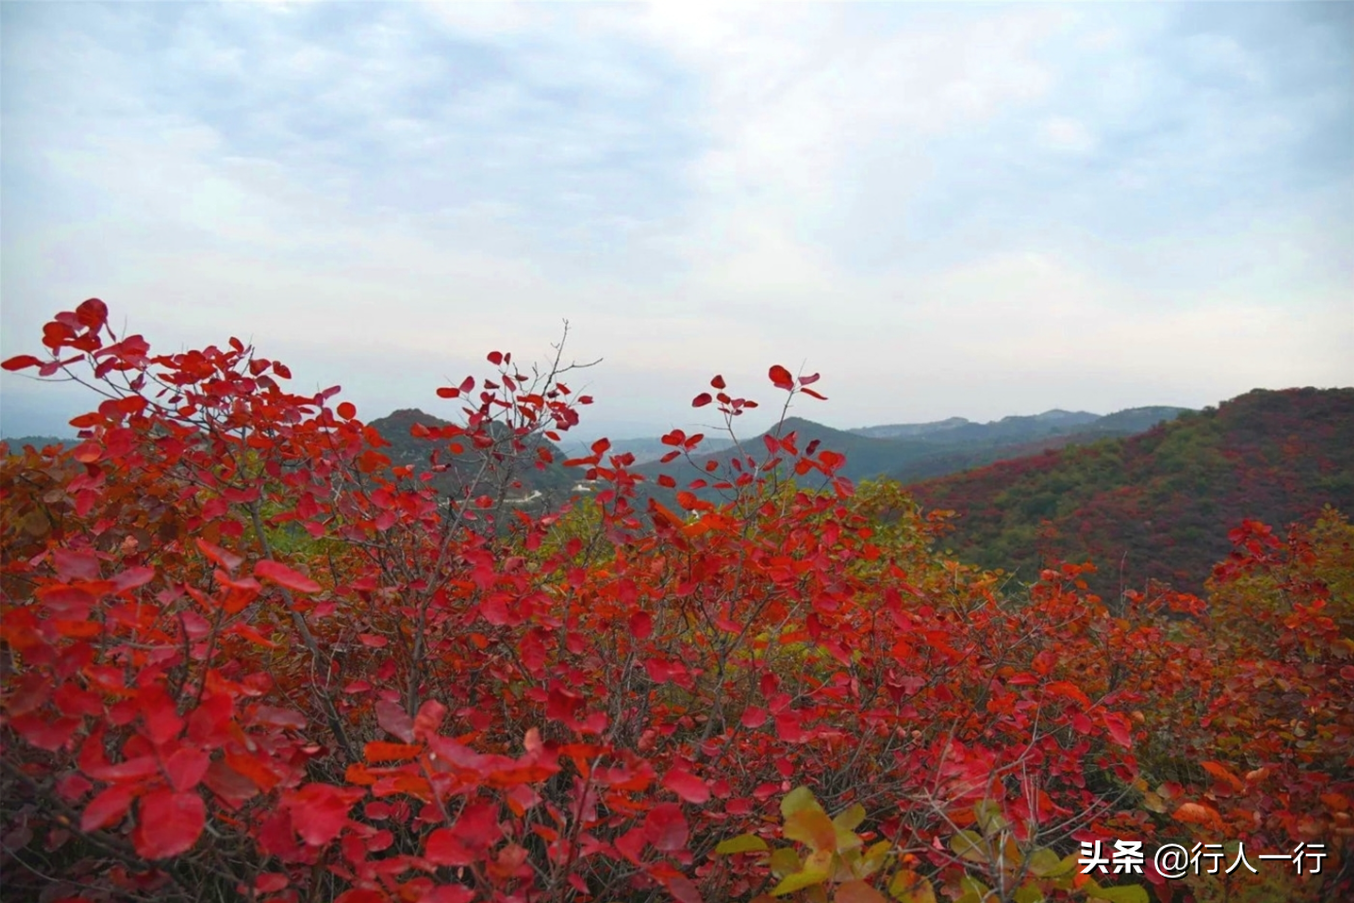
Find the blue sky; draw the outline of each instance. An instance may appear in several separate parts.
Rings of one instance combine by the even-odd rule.
[[[1060,407],[1104,412],[1146,404],[1207,405],[1252,389],[1354,383],[1354,4],[963,4],[591,5],[278,3],[1,4],[0,352],[35,352],[42,322],[92,295],[108,301],[115,319],[167,352],[242,337],[292,366],[300,392],[341,384],[367,419],[410,405],[450,415],[433,389],[482,368],[492,348],[543,359],[569,319],[568,357],[604,360],[581,377],[597,400],[583,431],[625,437],[707,422],[688,402],[719,371],[739,393],[770,402],[769,364],[822,372],[827,404],[805,402],[795,412],[840,427],[964,416],[981,420]],[[54,431],[93,403],[87,394],[5,373],[0,381],[0,428],[8,435]]]

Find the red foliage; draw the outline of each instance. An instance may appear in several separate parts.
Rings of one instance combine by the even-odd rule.
[[[836,475],[843,457],[783,438],[721,473],[722,504],[679,493],[681,511],[633,505],[639,475],[602,440],[577,462],[603,489],[570,511],[533,515],[504,507],[502,487],[472,483],[449,499],[390,463],[352,405],[285,391],[286,370],[240,343],[154,357],[143,338],[114,336],[102,302],[89,301],[44,328],[51,359],[12,358],[5,367],[55,373],[85,363],[110,399],[77,420],[82,443],[69,453],[11,455],[4,461],[3,700],[6,849],[21,863],[57,861],[91,899],[232,897],[273,901],[534,901],[741,898],[772,887],[765,858],[711,855],[726,838],[774,836],[777,800],[802,783],[833,809],[856,810],[884,870],[858,871],[838,885],[837,900],[879,900],[871,882],[891,876],[896,900],[1030,882],[1047,897],[1083,896],[1087,886],[1037,864],[1091,836],[1169,837],[1206,825],[1271,846],[1326,835],[1340,863],[1351,795],[1348,643],[1318,575],[1282,585],[1297,596],[1282,634],[1218,642],[1230,630],[1193,597],[1138,598],[1115,617],[1085,587],[1082,567],[1048,570],[1026,600],[1003,597],[994,577],[937,557],[927,547],[933,529],[892,486],[855,487]],[[531,379],[494,351],[496,374],[463,409],[464,426],[422,432],[431,457],[521,455],[529,437],[578,423],[559,373]],[[1220,588],[1282,563],[1281,549],[1250,525]],[[787,811],[784,834],[830,856],[841,838],[820,811]],[[1195,781],[1152,789],[1164,743],[1199,764]],[[1300,700],[1313,743],[1298,744],[1276,723],[1283,706]],[[727,421],[756,405],[711,380]],[[772,384],[793,396],[818,379],[771,367]],[[681,455],[701,441],[676,430],[663,440]],[[784,482],[781,459],[819,488]],[[468,397],[477,383],[469,377],[444,397]],[[811,857],[795,879],[812,894]],[[982,853],[975,832],[1005,840]]]

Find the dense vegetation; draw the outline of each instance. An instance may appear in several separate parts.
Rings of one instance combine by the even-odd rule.
[[[1202,412],[1182,414],[1178,419],[1137,436],[1007,461],[911,487],[917,499],[930,507],[956,511],[956,533],[947,541],[960,556],[990,568],[1007,568],[1034,580],[1046,559],[1095,561],[1103,570],[1091,583],[1105,597],[1156,579],[1198,593],[1212,563],[1228,553],[1227,531],[1247,517],[1279,525],[1316,517],[1327,504],[1343,511],[1354,510],[1354,389],[1308,390],[1254,391]]]
[[[728,485],[719,506],[664,475],[678,507],[632,503],[643,478],[603,440],[568,465],[600,488],[567,509],[539,513],[500,505],[503,484],[478,478],[513,456],[543,469],[579,410],[556,368],[528,378],[501,352],[488,355],[495,373],[438,392],[465,401],[459,423],[410,428],[429,453],[470,463],[453,496],[432,487],[437,471],[390,460],[387,441],[332,390],[306,397],[285,391],[288,369],[232,339],[225,346],[154,356],[142,336],[114,336],[104,304],[92,298],[45,327],[46,355],[10,358],[4,368],[77,376],[104,392],[74,449],[29,450],[4,457],[0,726],[5,896],[17,899],[337,901],[715,901],[772,897],[848,903],[1070,899],[1159,900],[1328,900],[1349,893],[1354,734],[1354,531],[1336,511],[1288,534],[1241,522],[1204,598],[1170,592],[1130,593],[1107,604],[1086,590],[1082,565],[1050,568],[1027,590],[935,553],[940,518],[924,516],[896,484],[845,481],[842,454],[784,431],[699,478]],[[1083,872],[1076,863],[1084,842],[1216,843],[1230,863],[1244,845],[1256,867],[1163,876]],[[1303,842],[1326,844],[1319,875],[1255,858]],[[730,426],[750,406],[717,376],[692,404],[716,404]],[[815,380],[772,366],[768,376],[782,398],[818,397]],[[700,451],[701,438],[676,431],[663,438],[678,458]]]

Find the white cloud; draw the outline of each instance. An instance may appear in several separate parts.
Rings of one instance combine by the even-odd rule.
[[[1054,116],[1043,120],[1040,129],[1040,136],[1044,145],[1052,150],[1077,154],[1087,153],[1095,149],[1096,141],[1086,125],[1076,119],[1064,116]]]
[[[203,345],[239,331],[308,362],[317,383],[347,382],[363,406],[425,399],[446,368],[470,367],[488,347],[546,349],[567,316],[581,357],[607,357],[588,377],[612,419],[669,421],[716,370],[759,389],[771,361],[822,370],[833,404],[801,413],[840,423],[1168,402],[1203,404],[1263,384],[1354,382],[1348,355],[1353,193],[1331,135],[1348,133],[1350,88],[1319,74],[1348,72],[1348,56],[1316,62],[1272,53],[1217,12],[1215,28],[1174,27],[1173,8],[774,5],[533,6],[494,3],[411,6],[195,7],[4,7],[4,354],[30,350],[51,311],[99,293],[154,339]],[[1308,27],[1281,10],[1265,13],[1306,40]],[[31,388],[3,376],[5,395]]]

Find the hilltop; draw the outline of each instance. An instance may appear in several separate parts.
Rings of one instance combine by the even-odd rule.
[[[516,460],[507,455],[491,459],[489,468],[482,478],[495,486],[502,486],[511,502],[530,502],[548,506],[563,502],[571,492],[580,475],[561,466],[565,456],[558,447],[544,438],[536,437],[529,442],[526,451]],[[416,424],[431,428],[450,426],[450,422],[413,408],[396,410],[387,416],[370,421],[368,425],[376,430],[391,446],[383,450],[395,466],[412,465],[418,475],[430,471],[429,455],[436,443],[413,436],[411,431]],[[459,455],[444,454],[440,461],[448,467],[435,473],[432,483],[441,493],[457,494],[478,472],[483,459],[478,451],[468,449]],[[542,468],[536,468],[538,446],[546,449],[554,460]]]
[[[1101,572],[1092,584],[1101,594],[1116,593],[1120,586],[1141,588],[1146,580],[1162,580],[1188,590],[1200,590],[1210,564],[1228,555],[1227,532],[1249,517],[1280,527],[1314,515],[1326,504],[1344,511],[1354,510],[1354,389],[1256,390],[1198,413],[1189,412],[1139,435],[1056,449],[912,485],[916,499],[929,508],[956,511],[955,531],[948,542],[956,553],[986,567],[1015,569],[1020,579],[1034,579],[1046,556],[1096,562]]]

